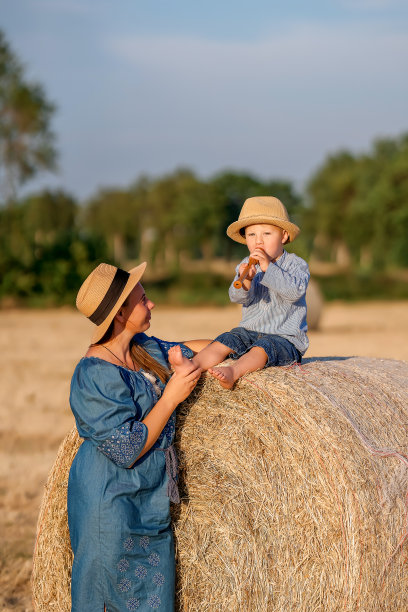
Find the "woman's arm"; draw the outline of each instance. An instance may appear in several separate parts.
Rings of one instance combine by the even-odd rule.
[[[115,366],[108,366],[101,360],[90,358],[81,361],[75,370],[71,384],[70,402],[79,433],[82,437],[92,440],[98,450],[119,467],[129,468],[152,447],[160,435],[177,405],[189,395],[195,386],[201,374],[201,370],[189,361],[189,368],[173,374],[166,386],[161,397],[152,408],[144,420],[140,420],[142,410],[135,405],[134,395],[124,380],[122,369]],[[137,394],[146,392],[145,384],[141,382]]]
[[[178,372],[173,374],[166,386],[162,395],[150,412],[141,422],[146,426],[148,433],[144,447],[136,459],[134,463],[142,457],[145,453],[149,451],[160,435],[167,422],[179,403],[186,399],[196,385],[201,373],[201,368],[196,368],[187,374]]]

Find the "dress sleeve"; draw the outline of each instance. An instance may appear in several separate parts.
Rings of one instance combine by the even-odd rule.
[[[157,343],[167,363],[168,361],[168,352],[171,347],[178,345],[181,347],[181,351],[184,356],[188,358],[192,358],[194,356],[194,352],[188,347],[182,343],[178,342],[173,342],[162,340],[153,336],[149,337]]]
[[[81,361],[76,368],[71,382],[70,403],[76,422],[79,435],[90,440],[97,446],[98,450],[120,467],[127,468],[133,465],[145,445],[148,433],[147,427],[140,421],[141,411],[137,404],[133,399],[130,389],[122,377],[120,368],[113,366],[104,366],[91,358]]]

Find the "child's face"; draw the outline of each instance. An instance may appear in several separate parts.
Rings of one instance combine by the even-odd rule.
[[[260,248],[268,255],[271,260],[278,258],[283,252],[283,246],[288,237],[287,231],[270,224],[256,224],[245,227],[245,236],[249,252],[252,253],[256,248]]]

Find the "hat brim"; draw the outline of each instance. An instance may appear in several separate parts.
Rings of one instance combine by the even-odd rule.
[[[141,279],[148,263],[144,262],[129,271],[129,277],[124,288],[112,310],[102,323],[95,328],[91,338],[91,344],[95,344],[97,342],[104,336],[118,311],[131,292]]]
[[[300,228],[294,224],[281,218],[261,215],[252,215],[254,216],[240,219],[227,227],[227,234],[232,240],[246,245],[246,238],[240,234],[241,229],[250,225],[261,224],[270,224],[281,228],[287,231],[289,236],[289,242],[292,242],[300,234]]]

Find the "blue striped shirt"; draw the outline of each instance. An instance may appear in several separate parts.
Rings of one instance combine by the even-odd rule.
[[[304,260],[295,254],[284,251],[280,258],[274,263],[270,263],[265,273],[256,265],[257,273],[253,279],[249,290],[234,288],[232,283],[229,289],[229,295],[231,302],[243,304],[242,320],[239,325],[249,330],[278,335],[289,340],[303,355],[309,346],[307,334],[306,310],[306,291],[310,276],[308,265]],[[237,266],[235,280],[239,277],[239,266]],[[250,257],[246,257],[241,263],[247,263]]]

